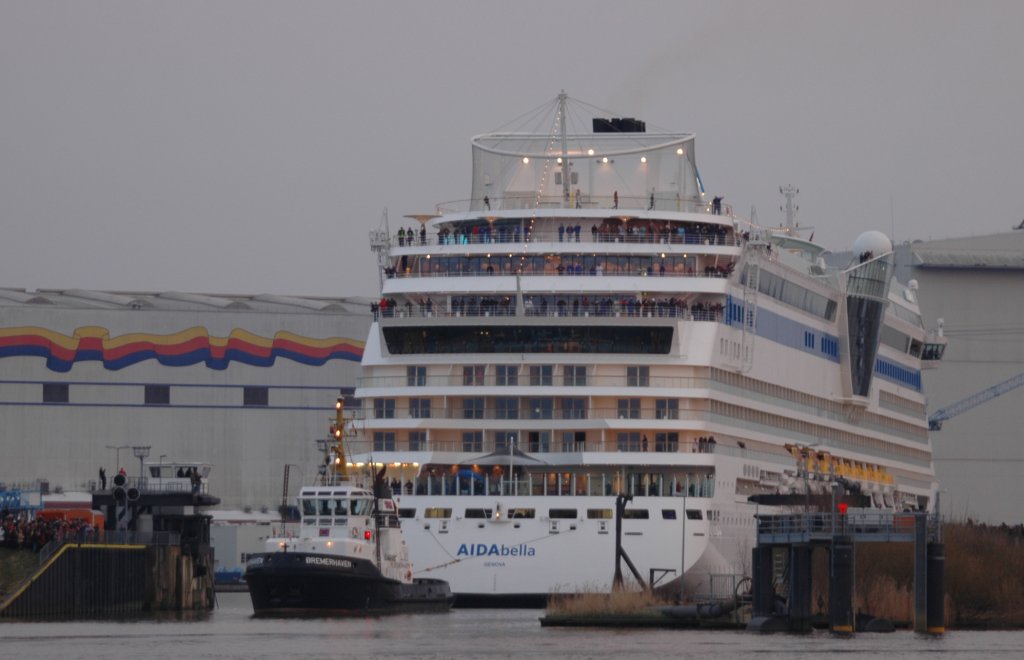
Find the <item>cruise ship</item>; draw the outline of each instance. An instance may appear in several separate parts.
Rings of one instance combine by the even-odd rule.
[[[687,595],[710,594],[749,573],[756,513],[814,506],[835,491],[854,507],[895,510],[931,510],[937,494],[920,372],[941,360],[945,339],[925,329],[912,281],[905,288],[893,278],[892,243],[882,232],[867,230],[854,242],[852,263],[839,270],[826,267],[823,247],[799,236],[792,219],[772,229],[738,216],[724,198],[705,193],[691,133],[649,130],[645,121],[601,113],[563,93],[523,120],[522,129],[473,137],[472,191],[469,199],[442,203],[430,213],[407,216],[397,230],[387,219],[369,237],[378,258],[382,293],[364,349],[354,405],[358,438],[348,446],[350,465],[368,473],[386,465],[417,576],[447,580],[459,605],[537,603],[552,594],[608,590],[619,562],[616,528],[635,579]]]

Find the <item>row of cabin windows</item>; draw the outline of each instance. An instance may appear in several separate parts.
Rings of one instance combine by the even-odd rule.
[[[70,403],[70,385],[66,383],[43,383],[42,399],[43,403]],[[144,385],[144,405],[170,405],[170,395],[171,385]],[[243,388],[243,406],[269,406],[269,388],[262,386],[248,386]]]
[[[645,451],[666,452],[679,452],[679,434],[675,432],[659,432],[654,434],[654,441],[652,446],[646,434],[639,432],[619,432],[616,437],[616,446],[618,451],[641,452]],[[484,452],[484,431],[464,431],[462,435],[462,451],[471,452]],[[393,451],[397,449],[395,432],[385,431],[375,431],[373,435],[373,451]],[[528,451],[545,453],[551,451],[549,432],[530,432],[527,447]],[[495,451],[504,451],[516,444],[518,431],[494,431]],[[409,451],[428,450],[426,431],[409,431],[408,435]],[[579,439],[575,432],[567,432],[563,434],[562,451],[572,451],[580,448],[575,445]]]
[[[430,519],[452,519],[452,507],[428,507],[423,510],[423,518]],[[548,511],[548,518],[553,519],[580,519],[579,510],[572,508],[553,508]],[[506,514],[506,518],[515,519],[536,519],[536,508],[509,508]],[[490,508],[466,508],[463,517],[467,519],[490,519],[494,517],[494,510]],[[586,519],[613,520],[614,514],[612,509],[586,509]],[[623,513],[623,519],[651,519],[649,509],[626,509]],[[686,516],[688,520],[703,520],[702,511],[698,509],[686,509]],[[677,520],[677,514],[676,509],[661,509],[661,518],[665,520]],[[399,508],[399,514],[400,518],[415,518],[417,510],[413,508]]]
[[[495,419],[554,419],[557,410],[560,419],[587,419],[586,399],[570,397],[555,398],[547,397],[528,398],[496,397],[492,400]],[[467,397],[462,399],[462,419],[485,419],[487,407],[487,397]],[[616,404],[617,416],[621,419],[641,419],[641,399],[617,399]],[[655,419],[678,419],[679,399],[655,399]],[[374,400],[374,419],[392,419],[396,417],[396,399],[380,398]],[[410,418],[431,418],[431,400],[427,398],[410,398],[408,412]]]
[[[528,385],[533,386],[550,386],[554,384],[554,365],[530,365],[528,369]],[[520,384],[520,365],[500,365],[495,365],[494,384],[498,386],[516,386]],[[578,365],[562,365],[562,384],[568,386],[585,386],[587,382],[587,367]],[[463,385],[485,385],[485,375],[486,369],[484,365],[463,365],[462,379]],[[627,386],[648,386],[650,374],[648,366],[626,366]],[[426,366],[408,366],[407,371],[407,385],[411,387],[427,385]]]

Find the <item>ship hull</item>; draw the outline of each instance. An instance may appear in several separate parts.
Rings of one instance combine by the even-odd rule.
[[[419,579],[406,583],[387,578],[369,560],[313,553],[282,552],[257,554],[249,558],[245,577],[256,616],[353,615],[407,612],[445,612],[452,606],[453,597],[447,583],[441,580]]]

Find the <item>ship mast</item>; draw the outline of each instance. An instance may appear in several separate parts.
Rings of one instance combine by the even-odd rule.
[[[567,110],[566,105],[568,97],[563,89],[558,96],[558,119],[561,147],[561,160],[563,199],[569,200],[571,187],[570,178],[570,169],[567,148],[566,117]]]

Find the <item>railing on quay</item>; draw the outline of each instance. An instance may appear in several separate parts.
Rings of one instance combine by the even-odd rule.
[[[870,542],[891,541],[913,541],[917,517],[927,516],[928,537],[937,539],[941,537],[941,521],[938,515],[924,512],[905,512],[853,511],[848,513],[832,512],[813,512],[779,515],[756,515],[758,543],[770,544],[793,543],[830,540],[836,536],[851,536],[856,541]]]
[[[50,540],[39,552],[39,563],[42,564],[57,552],[62,546],[70,544],[115,545],[173,546],[180,544],[180,533],[175,531],[143,532],[105,530],[95,530],[87,533],[80,532],[61,538]]]

